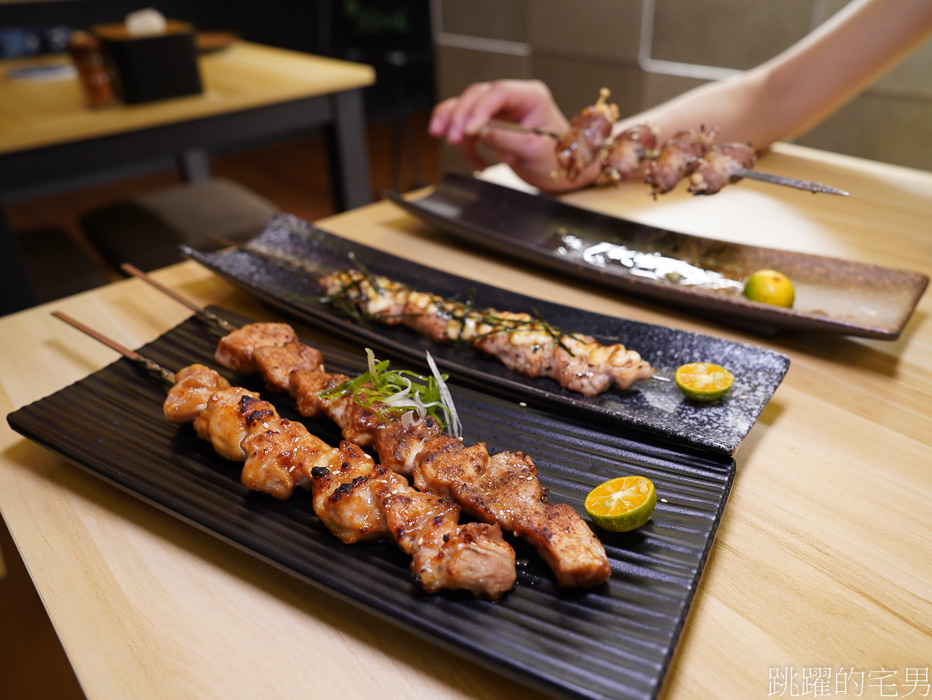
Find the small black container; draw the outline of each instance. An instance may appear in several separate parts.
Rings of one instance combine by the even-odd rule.
[[[93,33],[100,39],[109,64],[117,79],[122,100],[126,104],[143,103],[170,98],[203,93],[203,87],[198,66],[193,27],[185,22],[169,21],[165,33],[151,36],[130,36],[122,24],[94,26]]]

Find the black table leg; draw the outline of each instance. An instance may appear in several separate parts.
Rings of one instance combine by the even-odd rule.
[[[31,307],[39,301],[27,270],[25,257],[2,211],[2,202],[0,202],[0,315],[4,315]]]
[[[344,211],[372,203],[372,185],[369,168],[367,139],[362,90],[358,89],[333,94],[329,97],[334,121],[325,128],[328,155],[332,176],[334,205],[337,211]]]
[[[211,179],[211,172],[209,158],[205,149],[193,148],[179,152],[176,156],[176,160],[178,167],[185,182],[190,183],[205,182]]]

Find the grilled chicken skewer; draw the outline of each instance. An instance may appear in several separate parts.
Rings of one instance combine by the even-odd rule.
[[[300,424],[280,417],[274,406],[247,389],[232,386],[217,372],[197,363],[172,374],[144,357],[109,340],[61,313],[55,315],[114,348],[149,370],[158,369],[162,379],[172,384],[162,410],[167,419],[178,424],[191,423],[200,437],[211,442],[216,452],[224,458],[245,463],[240,478],[246,487],[284,499],[290,497],[296,485],[313,489],[313,508],[323,524],[345,543],[351,544],[362,540],[390,537],[412,558],[411,571],[424,590],[431,593],[444,589],[463,589],[495,599],[512,588],[516,580],[514,551],[502,538],[500,526],[481,523],[458,524],[460,507],[448,498],[415,490],[401,475],[376,464],[357,444],[344,440],[338,448],[330,447]]]
[[[611,574],[603,546],[573,508],[565,504],[548,504],[531,457],[522,452],[504,452],[490,456],[484,443],[465,447],[461,440],[444,433],[437,422],[428,417],[413,421],[379,401],[363,407],[352,393],[338,392],[350,379],[344,375],[326,373],[306,361],[308,353],[297,340],[283,336],[281,324],[251,324],[221,339],[215,358],[223,364],[255,368],[266,378],[267,384],[281,386],[279,373],[291,366],[288,390],[296,401],[299,412],[307,416],[327,415],[339,425],[346,440],[375,449],[383,466],[412,476],[419,490],[452,499],[472,515],[485,522],[497,524],[532,543],[554,572],[560,586],[595,586],[605,582]],[[263,359],[275,357],[270,367]],[[279,348],[273,354],[269,347]]]
[[[270,390],[290,393],[295,399],[299,412],[306,416],[327,415],[339,425],[345,439],[377,451],[382,465],[405,475],[413,474],[418,488],[452,496],[467,511],[486,522],[497,523],[533,543],[555,573],[560,586],[596,586],[606,581],[611,573],[603,546],[578,514],[566,504],[546,504],[546,490],[540,485],[532,459],[523,453],[502,453],[490,457],[484,444],[465,448],[460,440],[444,434],[439,423],[428,417],[415,422],[379,403],[364,408],[355,402],[353,395],[332,396],[330,391],[342,385],[349,377],[324,373],[319,351],[298,341],[294,330],[286,324],[250,323],[219,340],[214,359],[239,372],[261,374]]]
[[[620,390],[628,389],[635,381],[653,376],[653,368],[634,351],[626,349],[622,344],[602,345],[589,336],[565,333],[545,322],[526,314],[487,309],[479,310],[467,304],[446,300],[434,294],[416,291],[385,277],[370,275],[355,269],[323,276],[319,281],[332,303],[353,307],[366,318],[390,325],[403,324],[439,343],[461,341],[497,358],[508,368],[532,378],[551,377],[563,387],[587,396],[597,396],[614,384]]]

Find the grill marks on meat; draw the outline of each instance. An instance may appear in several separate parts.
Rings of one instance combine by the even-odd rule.
[[[312,485],[314,509],[327,528],[345,543],[352,544],[363,540],[383,538],[390,534],[385,521],[385,516],[376,499],[375,490],[378,484],[392,477],[390,471],[378,465],[356,445],[347,441],[342,441],[338,449],[330,448],[331,458],[327,465],[318,466],[310,471]]]
[[[280,417],[273,405],[242,387],[232,387],[217,373],[202,365],[194,365],[180,370],[162,410],[175,423],[193,422],[198,436],[210,441],[219,455],[244,464],[240,480],[247,488],[267,493],[279,499],[289,498],[296,486],[312,489],[314,510],[325,526],[348,545],[363,540],[390,537],[412,558],[412,574],[429,593],[444,589],[463,589],[495,599],[515,585],[515,553],[502,537],[500,528],[476,523],[458,524],[459,505],[414,490],[403,477],[375,463],[358,445],[345,440],[335,449],[309,432],[304,425]],[[242,344],[237,351],[252,354],[252,348]],[[295,358],[307,357],[306,353],[293,349]],[[254,326],[248,332],[261,334],[263,328]],[[218,386],[205,401],[203,392]],[[190,406],[204,406],[197,415]]]
[[[433,440],[414,470],[414,483],[421,490],[448,496],[454,499],[469,513],[485,522],[495,523],[529,542],[539,553],[554,573],[560,586],[594,587],[607,581],[611,572],[604,549],[591,530],[570,505],[546,503],[546,491],[539,482],[535,465],[525,452],[501,452],[491,457],[483,443],[465,447],[458,441],[445,435]]]
[[[515,552],[503,539],[500,526],[474,522],[457,525],[460,509],[452,500],[414,489],[402,477],[395,475],[396,483],[381,482],[376,488],[376,494],[384,512],[388,528],[403,551],[412,556],[412,570],[424,589],[429,592],[451,587],[452,581],[476,594],[490,590],[503,592],[512,588],[515,582]]]
[[[547,377],[554,379],[563,387],[590,397],[605,392],[614,384],[620,390],[628,389],[635,381],[652,377],[654,369],[636,353],[619,344],[603,346],[589,336],[575,335],[562,335],[558,344],[549,333],[528,331],[516,333],[488,332],[473,343],[479,349],[498,358],[506,367],[532,378]]]
[[[320,395],[350,379],[344,375],[297,369],[290,374],[290,391],[301,414],[307,416],[328,416],[342,429],[344,439],[375,450],[383,467],[413,477],[416,490],[406,486],[407,482],[397,475],[398,482],[382,481],[375,488],[377,494],[404,485],[406,497],[419,499],[427,495],[453,502],[489,527],[511,532],[532,544],[553,571],[559,585],[592,587],[606,582],[611,573],[604,548],[588,526],[569,504],[547,504],[546,491],[540,483],[533,460],[523,452],[502,452],[490,457],[485,444],[479,443],[467,447],[459,440],[445,433],[433,419],[428,418],[408,424],[378,401],[369,406],[361,406],[349,395],[328,397]],[[461,566],[468,560],[470,568],[489,565],[485,555],[462,554]],[[400,536],[386,511],[390,529],[396,537]]]
[[[437,342],[461,341],[469,343],[479,350],[497,358],[508,368],[532,378],[550,377],[563,387],[587,396],[594,396],[607,390],[614,384],[620,390],[628,389],[634,382],[653,376],[653,368],[635,352],[620,344],[603,346],[590,336],[564,333],[547,323],[528,314],[487,309],[477,310],[466,304],[447,300],[433,294],[412,290],[397,282],[380,276],[368,275],[356,269],[326,275],[318,281],[330,297],[352,305],[366,317],[390,325],[403,324]]]

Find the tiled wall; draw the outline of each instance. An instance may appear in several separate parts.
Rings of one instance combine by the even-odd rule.
[[[437,56],[437,90],[439,99],[460,93],[471,82],[505,78],[539,78],[547,83],[567,116],[594,100],[600,87],[607,86],[624,114],[638,112],[706,81],[757,65],[789,46],[846,4],[846,0],[553,0],[431,0]],[[931,40],[861,96],[796,141],[801,144],[932,171],[932,44]],[[444,152],[444,168],[464,170],[455,151]]]

